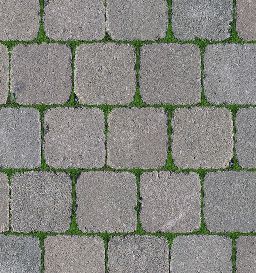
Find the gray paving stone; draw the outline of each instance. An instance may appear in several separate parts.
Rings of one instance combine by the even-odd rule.
[[[108,165],[115,168],[134,168],[138,167],[143,168],[151,168],[164,166],[167,156],[167,117],[163,109],[144,108],[140,109],[136,108],[121,108],[119,109],[115,109],[110,113],[108,121],[109,126],[107,147],[108,153]]]
[[[80,102],[88,104],[124,104],[132,102],[136,89],[135,64],[135,56],[134,47],[127,45],[105,44],[94,44],[92,45],[83,45],[78,47],[76,57],[75,82],[75,91],[80,101]]]
[[[168,11],[167,2],[164,0],[139,0],[135,1],[131,0],[108,0],[107,3],[106,16],[107,14],[107,30],[111,37],[116,40],[156,40],[165,37],[167,29],[168,21]]]
[[[147,236],[127,236],[125,237],[115,237],[109,241],[109,245],[108,262],[109,269],[109,273],[138,273],[136,272],[145,273],[165,273],[169,272],[169,251],[167,243],[164,238],[159,238]]]
[[[256,188],[256,174],[251,172],[235,172],[226,172],[210,173],[206,175],[204,186],[205,192],[205,206],[204,211],[207,228],[211,231],[224,231],[222,232],[234,231],[247,232],[256,231],[256,223],[255,219],[256,211],[256,198],[255,194]]]
[[[104,249],[104,245],[102,239],[95,237],[62,236],[55,236],[46,238],[45,243],[45,273],[84,273],[101,273],[105,272],[104,265],[105,265],[104,260],[105,256]]]
[[[173,244],[171,248],[171,252],[170,273],[204,273],[208,272],[213,273],[232,273],[232,265],[231,261],[232,249],[232,244],[230,239],[228,238],[217,236],[197,236],[193,235],[191,236],[180,236],[174,239]]]
[[[9,227],[9,188],[7,175],[3,173],[0,173],[0,201],[1,199],[0,206],[0,232],[8,231]]]
[[[172,26],[173,32],[175,37],[182,40],[188,40],[197,38],[213,40],[222,40],[226,39],[230,37],[230,24],[232,21],[233,0],[172,0]]]
[[[98,109],[74,108],[56,108],[46,111],[44,128],[45,128],[45,139],[44,147],[46,162],[50,166],[58,168],[67,168],[71,167],[82,168],[99,168],[104,166],[105,160],[105,152],[104,119],[103,112]]]
[[[0,166],[4,168],[32,168],[40,166],[41,154],[41,138],[40,133],[41,129],[40,122],[39,113],[36,109],[22,108],[17,109],[13,108],[2,108],[0,111]]]
[[[7,47],[0,45],[0,104],[5,104],[7,100],[9,88],[9,59]]]
[[[40,253],[39,242],[37,238],[25,237],[20,237],[0,235],[0,273],[40,273]]]
[[[162,44],[154,44],[152,45],[147,45],[142,47],[141,54],[140,87],[143,101],[147,103],[160,103],[183,104],[195,104],[200,102],[201,83],[200,60],[200,53],[199,48],[194,45]]]
[[[67,102],[71,93],[72,87],[72,79],[71,50],[66,45],[52,44],[43,44],[41,45],[19,45],[14,48],[12,53],[11,68],[11,91],[14,95],[16,99],[16,102],[23,104],[38,104],[42,103],[47,104],[52,104],[57,103],[61,104]]]
[[[175,110],[172,122],[173,133],[172,138],[172,153],[175,165],[182,168],[224,168],[228,166],[233,154],[233,132],[232,116],[230,111],[226,109],[216,108],[202,108],[197,107],[186,109],[184,108]]]
[[[106,231],[111,232],[131,232],[135,230],[136,226],[136,213],[135,209],[137,201],[136,196],[136,183],[135,176],[130,173],[98,172],[89,172],[87,173],[82,173],[77,182],[77,220],[80,231],[89,231],[102,232]]]
[[[30,173],[19,174],[15,175],[12,180],[11,203],[11,209],[12,219],[11,223],[14,231],[22,232],[41,231],[48,231],[63,232],[69,229],[71,214],[71,207],[72,203],[71,192],[72,192],[71,185],[71,179],[67,174],[63,173],[58,174],[45,172],[28,172]]]

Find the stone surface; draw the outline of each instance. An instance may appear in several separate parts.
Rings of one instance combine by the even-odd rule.
[[[202,108],[196,107],[194,108],[186,109],[184,108],[175,110],[172,122],[173,135],[172,136],[172,153],[175,165],[184,168],[223,168],[228,167],[233,154],[233,132],[232,116],[230,111],[226,109],[216,108]]]
[[[104,259],[105,255],[104,250],[104,245],[102,239],[95,237],[62,236],[55,236],[46,238],[45,243],[45,273],[84,273],[101,273],[105,272],[104,265],[105,267]]]
[[[56,108],[46,111],[44,128],[45,128],[45,139],[44,147],[46,162],[50,166],[58,168],[67,168],[71,167],[82,168],[90,168],[103,167],[105,162],[105,151],[104,120],[103,112],[98,109],[74,108]]]
[[[191,236],[180,236],[174,239],[173,246],[172,244],[170,259],[171,259],[170,266],[170,273],[204,273],[208,272],[213,273],[232,273],[232,265],[231,261],[232,249],[232,244],[230,239],[228,238],[217,236],[197,236],[193,235]]]
[[[134,108],[121,108],[119,109],[114,109],[109,115],[108,123],[109,127],[107,148],[108,152],[108,165],[115,168],[134,168],[138,167],[143,168],[164,167],[167,156],[167,117],[163,109],[144,108],[140,109]]]
[[[16,99],[16,102],[23,104],[41,104],[39,103],[50,104],[58,103],[61,104],[67,102],[71,93],[72,87],[72,81],[71,77],[72,73],[71,60],[71,50],[66,45],[52,44],[44,44],[40,45],[20,45],[14,48],[12,53],[11,68],[11,91]]]
[[[7,101],[8,94],[9,88],[9,59],[7,47],[4,46],[0,44],[0,104],[5,104]]]
[[[108,263],[109,269],[109,273],[133,273],[137,272],[144,273],[165,273],[169,272],[169,267],[168,263],[169,259],[169,251],[167,243],[164,238],[159,238],[147,236],[128,236],[124,237],[115,237],[109,241],[109,246]]]
[[[219,231],[223,232],[234,231],[247,232],[256,231],[256,223],[255,219],[256,211],[256,198],[255,194],[256,190],[256,174],[251,172],[235,172],[225,172],[211,173],[207,174],[204,182],[205,198],[205,205],[204,212],[207,228],[211,231]]]
[[[28,172],[30,173],[19,174],[15,175],[12,180],[11,202],[12,226],[13,230],[20,232],[43,231],[48,231],[63,232],[69,229],[71,214],[71,207],[72,203],[71,192],[71,179],[67,174],[61,173],[58,174],[45,172]]]
[[[76,58],[75,81],[75,91],[80,101],[80,102],[88,104],[124,104],[132,102],[136,89],[135,64],[135,55],[134,48],[129,45],[103,44],[94,44],[92,45],[82,45],[77,50]]]
[[[107,3],[106,16],[107,14],[107,31],[113,39],[118,40],[156,40],[165,37],[167,29],[168,21],[168,11],[167,2],[164,0],[139,0],[135,1],[131,0],[108,0]]]
[[[0,111],[0,166],[4,168],[32,168],[40,166],[41,150],[40,121],[39,117],[39,113],[36,109],[22,108],[17,109],[13,108],[2,108]]]
[[[0,206],[0,232],[8,231],[9,227],[9,189],[8,178],[6,174],[2,173],[0,173],[0,201],[1,199]],[[1,268],[0,271],[1,273]]]
[[[131,232],[135,230],[136,226],[136,213],[135,208],[137,203],[136,192],[136,183],[135,176],[130,173],[98,172],[88,172],[86,173],[82,173],[78,179],[77,184],[77,220],[79,229],[83,231],[108,232]]]
[[[195,104],[200,102],[201,83],[200,60],[200,53],[199,48],[194,45],[162,44],[155,44],[143,46],[141,51],[140,82],[140,89],[143,101],[147,103],[156,104],[164,103],[177,104]]]

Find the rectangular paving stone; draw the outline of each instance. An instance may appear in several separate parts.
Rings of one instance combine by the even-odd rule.
[[[151,45],[142,46],[141,55],[140,78],[140,89],[143,101],[150,104],[170,103],[171,104],[195,104],[200,102],[201,83],[200,60],[200,53],[199,48],[194,45],[162,44],[155,44]]]
[[[7,101],[8,94],[9,88],[9,59],[7,47],[0,45],[0,104],[5,104]]]
[[[40,166],[41,154],[41,129],[39,113],[37,110],[29,108],[2,108],[0,111],[0,166],[3,168],[34,168]]]
[[[135,230],[136,226],[136,212],[135,208],[137,203],[136,192],[136,183],[135,176],[130,173],[98,172],[87,172],[80,175],[77,182],[77,220],[78,226],[81,231],[98,232],[131,232]]]
[[[172,140],[172,154],[175,166],[182,168],[223,168],[228,167],[233,154],[233,125],[231,112],[229,110],[221,108],[203,108],[196,107],[192,108],[184,108],[175,110],[172,121],[172,127],[173,131]]]
[[[40,45],[19,45],[14,48],[12,52],[11,65],[11,91],[15,98],[17,103],[24,104],[53,104],[55,103],[62,104],[68,101],[72,90],[72,79],[71,50],[66,45],[52,44],[44,44]]]
[[[44,148],[46,163],[50,166],[58,168],[67,168],[71,167],[82,168],[99,168],[104,166],[105,162],[105,152],[104,119],[103,112],[98,109],[74,108],[55,108],[47,111],[45,115],[44,125],[45,131],[44,144]]]
[[[8,178],[6,174],[2,173],[0,173],[0,201],[1,199],[0,206],[0,232],[8,231],[9,227],[9,189]]]
[[[129,45],[118,45],[109,43],[107,44],[101,44],[83,45],[78,47],[76,57],[75,80],[75,91],[81,103],[90,104],[126,104],[132,102],[136,87],[135,64],[135,52],[133,47]]]
[[[58,174],[45,172],[28,172],[30,173],[19,174],[15,175],[12,180],[11,203],[11,213],[12,217],[11,224],[14,231],[21,232],[42,231],[63,232],[69,229],[71,214],[72,199],[71,194],[72,191],[71,186],[72,183],[70,178],[67,174],[63,173]]]
[[[107,147],[108,155],[107,157],[108,165],[114,168],[151,168],[164,166],[167,156],[167,143],[168,139],[167,134],[167,117],[163,109],[144,108],[140,109],[136,108],[121,108],[119,109],[115,109],[109,114],[108,123],[108,136]]]

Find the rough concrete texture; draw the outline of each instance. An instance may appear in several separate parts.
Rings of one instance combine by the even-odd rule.
[[[0,232],[8,231],[9,227],[9,189],[8,178],[6,174],[2,173],[0,173],[0,201],[1,199],[0,206]],[[1,268],[0,271],[1,273]]]
[[[163,0],[139,0],[135,1],[131,0],[108,0],[107,3],[106,13],[107,21],[107,31],[110,35],[112,39],[119,40],[156,40],[165,37],[167,29],[168,21],[168,12],[167,1]]]
[[[0,166],[3,168],[32,168],[40,166],[41,150],[41,139],[40,132],[41,134],[39,113],[36,109],[22,108],[17,109],[13,108],[2,108],[0,111]]]
[[[49,38],[57,40],[99,40],[104,38],[105,34],[105,9],[103,0],[86,0],[88,1],[80,0],[49,0],[45,1],[44,16],[44,21],[46,34]]]
[[[92,104],[124,104],[132,102],[136,88],[135,65],[135,55],[134,48],[129,45],[121,45],[111,44],[103,44],[83,45],[78,47],[76,57],[75,82],[75,91],[81,103]]]
[[[200,53],[199,48],[194,45],[162,44],[154,44],[152,45],[147,45],[142,47],[141,53],[140,82],[140,88],[143,101],[147,103],[160,104],[160,103],[183,104],[195,104],[200,102],[201,83],[200,60]]]
[[[71,207],[72,203],[71,192],[71,179],[67,174],[63,173],[58,174],[45,172],[28,172],[30,173],[18,174],[13,177],[11,187],[12,188],[11,195],[11,224],[14,231],[22,232],[41,231],[48,231],[63,232],[69,229],[71,214]]]
[[[232,241],[228,238],[217,236],[197,236],[193,235],[191,236],[180,236],[175,238],[171,249],[170,258],[170,273],[207,273],[205,272],[214,273],[232,273],[232,265],[231,261],[232,249]]]
[[[105,152],[104,119],[103,112],[98,109],[74,108],[56,108],[47,111],[45,115],[45,122],[44,126],[45,130],[44,147],[46,162],[49,165],[53,167],[66,168],[72,167],[83,168],[103,167],[105,162]]]
[[[256,231],[256,223],[255,219],[256,211],[256,198],[255,194],[256,190],[256,174],[251,172],[235,172],[226,172],[210,173],[206,175],[204,184],[205,196],[205,205],[204,212],[207,228],[211,231],[218,231],[225,232],[234,231],[247,232]]]
[[[44,44],[40,45],[19,45],[13,49],[11,64],[11,91],[14,95],[16,102],[23,104],[38,104],[42,103],[47,104],[52,104],[57,103],[61,104],[67,102],[71,93],[72,87],[72,81],[71,77],[72,73],[71,58],[71,50],[66,45],[54,44]]]
[[[110,240],[109,245],[109,254],[108,259],[109,273],[135,273],[139,272],[142,273],[165,273],[169,272],[169,267],[168,263],[169,259],[169,251],[167,243],[165,239],[147,236],[127,236],[125,237],[115,237]]]
[[[89,172],[85,173],[82,173],[78,179],[77,184],[77,221],[79,229],[83,231],[108,232],[131,232],[135,230],[136,226],[136,213],[135,209],[137,202],[136,183],[135,176],[130,173],[98,172]]]
[[[105,264],[104,260],[105,256],[104,249],[104,245],[102,239],[95,237],[62,236],[58,236],[50,237],[46,238],[45,243],[45,273],[100,273],[105,273]]]
[[[0,104],[5,104],[7,101],[9,86],[9,59],[7,47],[4,46],[0,44]]]
[[[41,272],[40,269],[40,253],[39,242],[37,238],[25,237],[20,237],[0,235],[0,273],[37,273]]]
[[[135,108],[124,108],[120,109],[115,109],[109,114],[108,125],[109,124],[107,149],[108,153],[108,165],[115,168],[151,168],[164,166],[167,156],[167,117],[165,112],[161,109],[145,108],[141,109]]]
[[[143,229],[150,232],[155,232],[159,231],[166,232],[170,231],[177,232],[187,232],[199,229],[200,223],[200,182],[198,174],[192,173],[188,174],[164,172],[153,172],[151,173],[144,173],[141,178],[140,184],[141,186],[140,193],[142,200],[142,206],[140,216]]]
[[[187,109],[184,108],[175,110],[172,122],[173,135],[172,136],[172,153],[175,165],[184,168],[223,168],[228,167],[233,154],[233,125],[231,112],[227,109],[215,108],[202,108],[197,107],[193,108]]]

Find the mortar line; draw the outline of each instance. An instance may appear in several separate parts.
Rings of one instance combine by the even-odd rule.
[[[238,238],[234,237],[231,237],[232,241],[232,253],[231,257],[232,265],[232,273],[236,273],[237,271],[237,267],[236,263],[237,259],[237,246],[236,239]]]
[[[200,185],[201,189],[200,190],[200,230],[201,234],[207,234],[210,232],[207,229],[205,218],[204,212],[205,202],[205,194],[204,185],[205,177],[207,173],[206,171],[202,170],[200,174],[199,173]]]
[[[13,176],[9,173],[8,175],[7,173],[8,183],[8,191],[9,189],[8,194],[9,198],[8,207],[8,231],[10,231],[11,233],[12,229],[12,224],[11,226],[12,220],[12,213],[11,209],[12,205],[11,207],[12,198],[12,194],[11,181],[11,176]]]
[[[135,174],[136,178],[136,198],[137,202],[136,207],[136,213],[137,211],[136,217],[137,221],[136,222],[136,229],[135,233],[139,235],[141,235],[145,233],[143,229],[140,216],[142,207],[141,187],[141,172],[137,171]]]
[[[44,241],[46,237],[47,236],[42,235],[37,237],[39,240],[39,247],[41,252],[40,261],[40,273],[44,273],[45,271],[45,263],[44,265],[45,257],[45,250]]]

